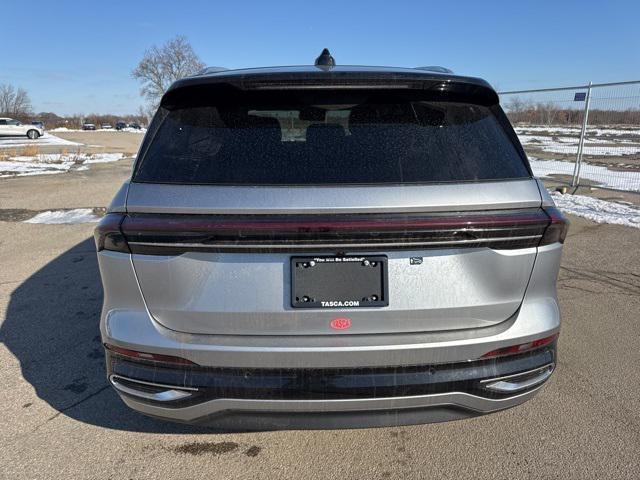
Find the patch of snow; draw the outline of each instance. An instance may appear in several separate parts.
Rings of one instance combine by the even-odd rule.
[[[604,156],[623,156],[634,155],[640,153],[640,143],[635,143],[627,139],[586,137],[583,148],[583,155]],[[577,154],[579,141],[579,137],[557,136],[531,135],[527,133],[519,133],[518,136],[523,146],[533,147],[537,147],[546,152],[569,154]]]
[[[72,129],[65,127],[57,127],[59,128],[54,128],[47,131],[54,132],[83,132],[86,130],[80,129]],[[136,133],[145,133],[147,128],[136,129],[128,127],[123,129],[119,130],[120,131]],[[106,129],[98,128],[95,130],[88,130],[91,132],[108,132],[119,131],[115,129]]]
[[[121,153],[96,153],[98,154],[89,155],[83,163],[85,164],[98,163],[105,163],[117,161],[123,158],[124,155]]]
[[[587,163],[583,161],[581,166],[580,175],[581,179],[587,179],[595,182],[601,186],[614,189],[640,192],[640,172],[636,171],[614,171],[602,166],[594,165]],[[529,157],[531,167],[535,176],[540,177],[548,177],[555,174],[573,175],[574,163],[554,160],[541,160],[534,157]]]
[[[121,153],[97,153],[93,154],[82,153],[78,154],[39,154],[35,156],[13,156],[9,157],[5,160],[0,160],[0,177],[24,176],[28,175],[49,174],[63,173],[68,171],[75,167],[76,170],[88,170],[88,164],[99,163],[114,162],[120,160],[125,156]]]
[[[636,146],[591,146],[586,140],[582,150],[583,155],[600,156],[623,156],[634,155],[640,153],[640,145]],[[541,150],[553,153],[577,154],[578,144],[574,146],[570,145],[557,145],[543,146]]]
[[[632,205],[608,201],[581,195],[562,194],[558,192],[550,192],[559,209],[566,213],[586,218],[597,223],[601,223],[620,225],[636,228],[640,228],[640,208]]]
[[[30,140],[25,137],[4,137],[0,138],[0,149],[16,148],[21,147],[30,147],[34,146],[36,147],[47,146],[78,145],[84,145],[81,143],[75,142],[63,139],[45,132],[44,135],[34,140]]]
[[[94,214],[92,209],[86,208],[78,208],[80,209],[48,211],[42,212],[23,222],[25,223],[38,224],[74,224],[98,222],[101,218]]]
[[[518,134],[532,132],[546,132],[556,134],[569,134],[579,136],[582,128],[577,126],[573,127],[547,126],[538,125],[534,125],[530,126],[519,126],[514,128]],[[640,128],[635,129],[631,128],[617,128],[595,127],[587,127],[587,137],[592,136],[606,135],[619,136],[640,136]]]

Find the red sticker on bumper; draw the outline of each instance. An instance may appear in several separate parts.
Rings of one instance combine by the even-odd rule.
[[[349,318],[344,317],[341,317],[331,320],[330,324],[331,328],[335,329],[336,330],[345,330],[350,328],[352,323],[351,319]]]

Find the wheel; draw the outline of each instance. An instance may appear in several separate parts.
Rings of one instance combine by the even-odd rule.
[[[33,139],[38,139],[39,137],[40,136],[38,131],[34,130],[29,130],[27,133],[27,137],[30,139],[35,140]]]

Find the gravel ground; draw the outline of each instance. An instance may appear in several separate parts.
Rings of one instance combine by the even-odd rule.
[[[536,398],[522,406],[493,415],[450,423],[407,427],[330,431],[291,431],[233,434],[165,423],[141,416],[125,407],[106,382],[98,329],[101,289],[92,239],[92,224],[68,225],[25,224],[19,221],[29,213],[54,208],[104,207],[129,172],[130,160],[95,166],[85,172],[0,180],[0,439],[0,478],[15,479],[62,478],[208,478],[302,478],[306,480],[333,478],[499,478],[640,478],[640,326],[640,230],[610,225],[598,225],[575,217],[566,244],[559,284],[559,294],[564,318],[558,368],[551,381]]]

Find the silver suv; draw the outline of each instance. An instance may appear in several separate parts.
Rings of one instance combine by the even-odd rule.
[[[554,370],[560,319],[555,286],[567,224],[540,182],[533,178],[526,156],[491,87],[481,79],[419,69],[323,65],[206,72],[175,82],[164,96],[142,145],[130,180],[121,187],[95,235],[105,296],[101,324],[109,380],[126,404],[139,412],[175,421],[206,424],[235,429],[330,428],[411,424],[464,418],[516,406],[535,395]]]

